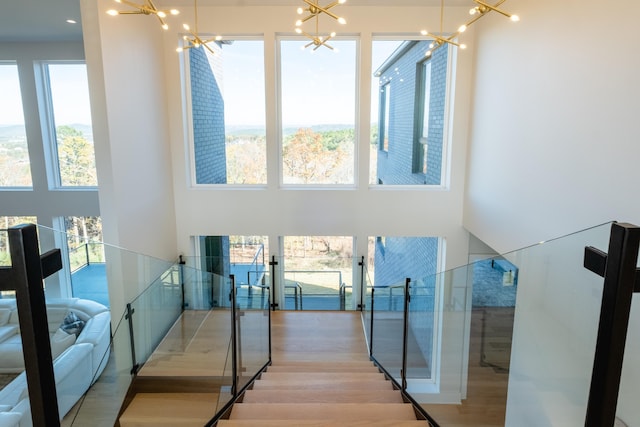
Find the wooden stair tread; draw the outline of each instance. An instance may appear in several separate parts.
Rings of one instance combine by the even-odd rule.
[[[215,408],[218,398],[218,393],[137,393],[132,401],[119,419],[121,427],[158,426],[201,426],[205,424],[215,415]]]
[[[238,403],[233,406],[229,419],[289,419],[348,420],[416,420],[415,413],[409,404],[388,403],[384,404],[374,403],[336,403],[332,404],[318,403],[295,403],[291,404],[283,403]]]
[[[311,382],[304,379],[291,379],[289,380],[259,380],[254,383],[253,389],[257,390],[266,389],[284,389],[307,390],[338,390],[342,389],[347,390],[360,389],[367,390],[392,390],[393,387],[390,381],[367,381],[347,380],[343,381],[339,380],[319,380]]]
[[[279,381],[292,379],[293,380],[300,379],[311,382],[328,380],[347,381],[377,381],[375,380],[385,381],[384,375],[379,372],[362,373],[356,372],[308,372],[304,373],[292,372],[271,372],[267,371],[261,375],[260,380],[274,380]]]
[[[310,390],[301,394],[299,390],[250,390],[246,391],[243,399],[243,403],[360,403],[364,402],[371,403],[403,403],[402,397],[399,391],[391,390]]]
[[[286,426],[307,427],[404,427],[428,427],[429,425],[426,421],[414,420],[405,420],[401,421],[395,420],[298,420],[300,419],[292,420],[283,419],[273,420],[253,420],[220,420],[217,425],[219,427],[282,427]]]

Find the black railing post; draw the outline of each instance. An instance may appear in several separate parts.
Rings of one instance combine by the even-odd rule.
[[[60,426],[57,395],[48,327],[43,279],[61,269],[62,265],[60,250],[55,249],[40,256],[36,225],[31,224],[12,227],[8,232],[11,262],[11,267],[0,267],[0,290],[15,290],[16,299],[29,397],[33,426]]]
[[[270,308],[274,311],[278,308],[278,304],[276,301],[276,288],[275,271],[275,267],[279,263],[275,260],[275,256],[272,256],[272,261],[268,262],[271,268],[271,297],[272,299]]]
[[[231,321],[231,333],[232,355],[232,377],[233,375],[231,394],[235,399],[238,388],[238,367],[237,363],[238,361],[236,327],[237,316],[236,309],[236,296],[235,279],[234,275],[230,275],[231,286],[229,298],[230,298],[232,323]]]
[[[85,246],[86,262],[87,266],[90,265],[90,261],[89,250],[88,243],[85,242]]]
[[[634,225],[621,223],[612,223],[608,254],[591,247],[585,248],[584,267],[604,277],[604,282],[598,332],[585,422],[585,426],[590,427],[613,426],[615,421],[626,339],[633,293],[640,288],[638,281],[637,262],[640,243],[640,228]]]
[[[184,267],[186,263],[183,258],[183,255],[179,255],[179,263],[178,261],[179,269],[179,278],[181,290],[182,304],[182,310],[186,309],[185,302],[185,293],[184,272]]]
[[[360,292],[360,302],[357,307],[360,311],[364,311],[365,307],[365,294],[366,296],[364,289],[365,289],[364,270],[364,256],[361,256],[361,261],[357,264],[361,267],[360,270],[360,277],[361,281]]]
[[[403,340],[402,363],[401,375],[402,381],[402,390],[407,390],[407,363],[408,341],[409,313],[409,309],[410,297],[409,290],[411,278],[406,278],[404,289],[404,315]]]
[[[137,374],[139,367],[139,363],[138,365],[136,356],[135,347],[134,330],[133,319],[133,314],[135,313],[135,309],[133,309],[131,303],[126,303],[126,310],[125,319],[128,321],[131,351],[132,361],[132,365],[131,374]]]
[[[370,357],[374,356],[373,355],[373,340],[374,318],[374,303],[375,287],[372,287],[371,294],[371,304],[370,317],[371,315],[370,322],[370,332],[369,347]]]

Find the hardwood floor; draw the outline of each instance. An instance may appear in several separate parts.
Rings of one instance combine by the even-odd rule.
[[[285,399],[296,402],[301,400],[295,388],[286,392],[280,397],[274,397],[272,393],[263,393],[261,389],[267,390],[279,381],[283,381],[296,372],[309,372],[310,367],[322,364],[322,374],[316,373],[300,383],[300,387],[314,386],[318,392],[316,399],[322,400],[341,395],[335,391],[335,375],[346,377],[345,371],[369,373],[373,372],[368,357],[366,344],[359,312],[308,312],[278,311],[272,313],[272,365],[262,385],[254,387],[253,400]],[[467,399],[459,405],[424,405],[428,412],[444,427],[495,427],[504,425],[508,374],[487,364],[487,351],[483,359],[483,348],[505,346],[507,342],[488,343],[483,334],[487,327],[485,315],[487,311],[473,311],[472,319]],[[160,378],[161,371],[175,376],[176,372],[159,362],[178,357],[193,375],[203,374],[203,369],[208,369],[208,375],[218,376],[221,370],[207,365],[220,357],[211,353],[227,352],[228,343],[221,345],[215,337],[225,335],[228,331],[223,325],[229,323],[223,319],[217,322],[205,312],[187,313],[177,328],[168,335],[153,358],[157,363],[150,363],[145,368],[148,373],[153,372],[152,377]],[[117,411],[117,403],[112,402],[115,391],[123,387],[123,377],[116,375],[110,376],[108,367],[101,379],[90,391],[85,399],[83,408],[73,426],[113,426],[113,413]],[[371,389],[382,396],[387,394],[387,390],[378,390],[372,381],[367,392],[360,390],[361,396],[371,398]],[[504,355],[489,354],[490,360],[505,363]],[[328,425],[307,420],[298,424],[312,426]],[[75,410],[63,422],[64,427],[71,425]],[[269,375],[283,372],[284,376],[268,379]],[[348,395],[350,387],[347,380],[343,388]],[[196,337],[204,338],[204,343],[193,342]],[[197,360],[199,354],[207,362],[200,364]],[[244,425],[257,425],[248,420]],[[143,411],[150,409],[142,403]],[[364,376],[355,382],[364,382]],[[210,391],[203,387],[202,392]],[[359,425],[378,425],[363,423]]]

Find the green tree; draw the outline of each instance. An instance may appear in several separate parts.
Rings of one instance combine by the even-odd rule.
[[[97,178],[93,145],[84,137],[83,133],[69,126],[60,126],[56,128],[58,147],[58,154],[60,170],[61,183],[66,186],[97,186]]]
[[[293,178],[296,182],[306,183],[332,183],[335,181],[333,174],[339,165],[343,162],[344,152],[339,146],[334,150],[328,150],[324,144],[321,135],[313,132],[311,129],[299,129],[293,137],[289,138],[285,142],[283,149],[283,162],[286,169],[285,175]]]

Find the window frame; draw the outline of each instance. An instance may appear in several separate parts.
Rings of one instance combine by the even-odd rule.
[[[266,182],[257,184],[223,183],[198,183],[196,173],[196,161],[194,127],[192,105],[193,100],[191,90],[191,71],[189,57],[189,49],[184,49],[179,55],[181,67],[181,78],[183,99],[184,125],[184,136],[185,150],[187,154],[188,184],[190,188],[194,188],[203,189],[210,188],[218,190],[226,189],[233,190],[266,190],[269,180],[269,141],[267,140],[265,149],[266,165]],[[260,41],[263,45],[263,70],[265,105],[265,139],[268,138],[268,129],[266,104],[268,77],[266,67],[267,43],[264,34],[223,34],[221,40],[244,41]],[[206,34],[199,34],[203,38],[212,38],[214,34]],[[183,42],[181,37],[178,42]]]
[[[432,56],[422,60],[416,64],[416,84],[415,93],[414,116],[413,157],[412,155],[412,173],[427,175],[427,156],[430,119],[431,84],[432,70]]]
[[[49,69],[49,65],[84,65],[86,71],[86,60],[44,60],[35,62],[36,87],[38,98],[38,102],[42,124],[42,141],[44,145],[45,168],[48,186],[49,190],[79,191],[94,190],[98,189],[100,185],[64,185],[62,182],[62,174],[58,148],[57,134]],[[95,143],[94,145],[94,161],[96,164],[96,174],[97,172],[97,162],[95,159]],[[90,91],[89,85],[87,86],[88,94]]]
[[[360,117],[359,113],[360,93],[360,86],[361,76],[359,59],[361,55],[361,37],[357,35],[338,35],[332,38],[332,41],[353,41],[355,45],[354,70],[355,74],[354,79],[354,103],[353,107],[354,115],[354,126],[353,171],[352,182],[348,183],[335,183],[331,184],[319,183],[284,183],[284,176],[283,145],[282,100],[282,90],[283,86],[282,71],[282,50],[281,46],[283,41],[309,41],[309,39],[299,35],[285,34],[276,34],[275,40],[276,62],[276,77],[277,121],[278,166],[278,185],[280,189],[303,189],[307,190],[316,189],[353,189],[358,188],[360,140]],[[326,49],[323,46],[318,49]]]
[[[388,154],[389,148],[389,140],[388,129],[390,126],[391,104],[391,81],[386,81],[381,87],[379,104],[383,106],[383,108],[379,108],[379,116],[378,120],[381,125],[378,130],[379,137],[378,150]]]

